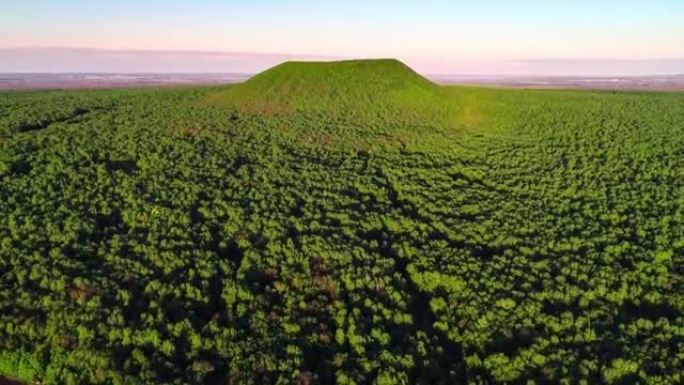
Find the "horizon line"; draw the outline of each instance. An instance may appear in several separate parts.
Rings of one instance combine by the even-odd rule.
[[[684,72],[676,72],[664,74],[642,75],[563,75],[559,74],[539,75],[531,75],[510,73],[488,74],[473,74],[453,72],[454,73],[420,73],[420,75],[432,80],[438,81],[463,80],[471,79],[476,80],[501,80],[514,79],[518,80],[527,79],[531,80],[538,79],[613,79],[641,79],[665,77],[684,77]],[[204,76],[208,77],[213,76],[218,76],[235,75],[242,79],[246,80],[250,77],[257,75],[264,71],[246,72],[137,72],[88,71],[78,72],[69,71],[61,72],[57,71],[53,72],[0,72],[0,76],[54,76],[85,75],[98,75],[103,76],[107,75],[148,76]]]

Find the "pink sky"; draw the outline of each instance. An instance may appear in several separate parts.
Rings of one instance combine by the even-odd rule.
[[[0,48],[0,73],[35,72],[49,73],[54,72],[177,73],[255,73],[287,60],[331,60],[351,58],[344,56],[337,56],[226,52],[216,51],[132,50],[114,50],[75,48]],[[611,76],[679,74],[684,73],[684,59],[626,60],[593,59],[577,60],[500,60],[495,59],[461,60],[444,57],[425,56],[419,59],[398,57],[423,74],[504,75],[550,75]]]

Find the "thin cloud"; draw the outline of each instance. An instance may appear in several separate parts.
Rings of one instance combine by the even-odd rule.
[[[0,49],[0,72],[7,73],[88,73],[255,73],[287,60],[329,60],[351,58],[346,56],[312,55],[300,54],[233,52],[225,51],[157,50],[117,50],[73,47],[13,47]],[[636,76],[684,74],[684,58],[675,58],[648,60],[544,59],[514,60],[455,60],[446,58],[414,57],[399,57],[420,72],[427,74],[519,75],[524,76],[536,75],[545,76]]]

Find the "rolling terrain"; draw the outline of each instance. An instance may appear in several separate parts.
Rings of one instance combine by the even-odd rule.
[[[29,383],[54,384],[585,384],[681,384],[684,347],[684,93],[671,93],[486,89],[435,85],[394,59],[321,63],[287,62],[240,84],[179,89],[0,92],[0,374]]]

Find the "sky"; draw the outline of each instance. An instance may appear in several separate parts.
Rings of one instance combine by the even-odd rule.
[[[0,72],[72,71],[137,72],[250,72],[289,58],[330,59],[372,57],[394,57],[405,61],[422,72],[490,74],[543,73],[571,74],[575,72],[603,74],[609,72],[631,74],[684,72],[684,0],[349,0],[254,0],[248,1],[204,0],[4,0],[0,17]]]

